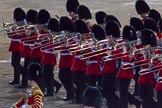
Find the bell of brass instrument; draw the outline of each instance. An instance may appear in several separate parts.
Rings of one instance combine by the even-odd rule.
[[[15,22],[11,23],[5,23],[4,19],[2,19],[3,26],[2,24],[3,28],[7,28],[7,27],[15,25]]]

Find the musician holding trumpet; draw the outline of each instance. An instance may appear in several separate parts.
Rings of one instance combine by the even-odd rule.
[[[21,88],[25,88],[27,87],[27,83],[28,77],[27,79],[28,75],[27,76],[28,72],[28,67],[31,61],[30,55],[32,50],[31,51],[30,45],[31,47],[34,43],[35,42],[30,40],[36,38],[36,34],[33,32],[31,32],[33,30],[27,30],[30,31],[30,33],[24,33],[26,34],[25,36],[21,38],[21,40],[23,43],[23,47],[22,58],[24,58],[24,72],[22,74],[22,79],[21,86],[18,87]],[[26,17],[27,15],[27,20],[28,26],[31,25],[37,24],[36,23],[36,19],[38,12],[35,10],[30,9],[30,11],[29,9],[27,13]],[[31,39],[27,37],[32,37]]]
[[[24,21],[26,19],[26,15],[23,9],[22,9],[18,7],[19,8],[15,8],[13,15],[14,20],[15,22],[12,28],[13,32],[12,31],[12,36],[8,37],[11,38],[11,42],[10,44],[9,51],[12,52],[11,61],[11,63],[14,69],[14,79],[13,81],[9,81],[9,84],[13,85],[15,84],[19,84],[20,82],[20,73],[23,73],[23,68],[21,64],[20,65],[21,58],[21,54],[23,50],[23,45],[20,39],[22,35],[17,35],[16,32],[17,34],[17,30],[15,26],[18,25],[16,26],[21,26],[25,24]],[[9,33],[8,35],[10,35]]]

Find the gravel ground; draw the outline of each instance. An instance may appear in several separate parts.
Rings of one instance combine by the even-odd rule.
[[[13,79],[13,69],[10,64],[10,54],[8,51],[9,44],[10,40],[6,37],[4,37],[2,32],[0,32],[0,108],[7,108],[11,105],[21,97],[23,96],[24,90],[20,90],[13,86],[8,85],[8,81]],[[36,9],[38,10],[43,8],[49,10],[50,12],[53,17],[57,14],[59,16],[66,15],[68,14],[65,9],[65,1],[67,0],[0,0],[0,26],[2,23],[2,19],[3,17],[6,22],[12,22],[12,13],[15,7],[21,7],[27,11],[27,10],[31,8]],[[82,4],[86,5],[90,8],[93,15],[93,20],[94,18],[94,13],[100,10],[107,12],[107,14],[113,14],[118,17],[121,22],[122,25],[128,24],[130,15],[133,16],[138,16],[134,8],[134,2],[137,0],[80,0],[80,4]],[[81,108],[81,105],[74,105],[68,103],[70,102],[64,102],[61,97],[63,97],[65,93],[64,88],[62,87],[58,94],[53,96],[53,97],[44,98],[44,108]],[[160,0],[147,0],[152,8],[154,8],[162,12],[162,1]],[[58,68],[56,67],[54,72],[56,77],[58,76]],[[104,104],[105,102],[104,100],[103,102],[103,108],[105,108]],[[129,108],[136,108],[133,106],[129,106]],[[133,89],[131,85],[130,90]],[[134,83],[130,84],[133,85],[133,84]]]

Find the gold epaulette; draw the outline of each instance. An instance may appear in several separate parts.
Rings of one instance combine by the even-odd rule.
[[[38,86],[34,88],[33,91],[33,95],[37,95],[38,94],[44,96],[44,95],[39,87]]]

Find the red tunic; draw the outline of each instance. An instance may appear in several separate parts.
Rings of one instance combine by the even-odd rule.
[[[161,39],[162,37],[162,33],[157,33],[158,40],[159,39]]]
[[[61,44],[60,42],[58,46],[64,46],[61,48],[65,50],[63,52],[62,50],[60,54],[61,56],[60,57],[59,68],[70,68],[73,70],[71,71],[76,71],[81,70],[80,67],[75,67],[78,66],[78,60],[79,62],[80,63],[81,62],[81,66],[83,66],[83,71],[84,69],[85,64],[83,60],[83,62],[80,61],[76,58],[77,60],[75,60],[74,56],[69,50],[69,49],[70,48],[78,46],[77,45],[77,41],[76,43],[75,38],[69,38],[68,40],[68,46],[66,45],[67,43],[64,42],[64,40]],[[76,64],[73,63],[76,62]],[[68,48],[65,47],[69,47],[69,48]]]
[[[141,44],[136,44],[135,47],[137,49],[143,48],[143,45]]]
[[[22,33],[22,34],[18,36],[16,33],[16,31],[12,33],[12,37],[11,34],[7,34],[11,36],[8,37],[11,38],[11,43],[10,44],[9,51],[14,52],[20,52],[20,54],[23,50],[23,44],[20,39],[24,36],[24,33]],[[23,30],[18,33],[24,32],[24,30]]]
[[[59,68],[71,68],[73,63],[74,56],[73,55],[66,47],[66,43],[63,41],[57,46],[61,46],[63,47],[59,48],[58,49],[62,50],[64,50],[60,52],[60,57]],[[57,50],[57,48],[56,48],[55,50]]]
[[[118,72],[117,77],[118,78],[125,78],[130,79],[134,78],[134,72],[132,63],[130,55],[130,52],[126,52],[122,54],[122,58],[121,65]]]
[[[81,55],[80,51],[76,52],[74,55],[74,59],[71,69],[73,72],[86,71],[86,60],[81,60],[80,57],[80,53]]]
[[[42,37],[38,40],[35,41],[37,42],[35,42],[33,47],[31,47],[32,50],[30,56],[32,58],[37,58],[42,59],[44,55],[44,52],[41,52],[40,48],[45,44],[46,44],[51,41],[46,37]],[[41,31],[40,35],[41,34],[44,35],[42,34],[47,34],[47,32],[45,31]]]
[[[147,58],[144,58],[144,56],[141,57],[141,62],[142,68],[140,72],[140,75],[138,81],[139,84],[154,84],[155,83],[154,74],[154,73],[149,71],[151,71],[149,68],[150,61],[147,56]]]
[[[44,51],[44,56],[41,62],[43,63],[41,64],[48,65],[54,65],[52,66],[56,65],[56,58],[54,50],[52,49],[54,46],[54,44],[50,43],[52,44],[48,45]]]
[[[96,76],[101,75],[100,63],[103,56],[102,52],[105,52],[103,51],[98,51],[100,52],[95,52],[89,55],[86,56],[94,55],[92,54],[96,55],[94,54],[100,54],[94,57],[89,58],[86,62],[87,65],[86,76]]]
[[[105,60],[102,61],[104,61],[103,64],[103,69],[102,73],[105,74],[113,74],[111,73],[116,74],[117,72],[117,66],[116,61],[119,60],[114,58],[118,58],[119,55],[120,57],[121,49],[117,49],[113,51],[111,51],[111,55],[116,55],[112,57]],[[104,58],[105,57],[101,58],[104,59]],[[111,49],[110,48],[110,50],[111,50]],[[118,56],[117,57],[117,55],[118,55]]]
[[[162,91],[162,78],[161,76],[158,80],[157,84],[156,82],[155,90],[158,91]]]
[[[22,57],[26,58],[30,58],[31,50],[32,52],[31,46],[33,46],[35,41],[36,41],[37,36],[36,35],[35,33],[32,33],[30,37],[29,35],[29,38],[27,37],[23,39],[22,37],[21,41],[23,42],[23,48]],[[32,38],[31,39],[31,37],[32,37]]]

